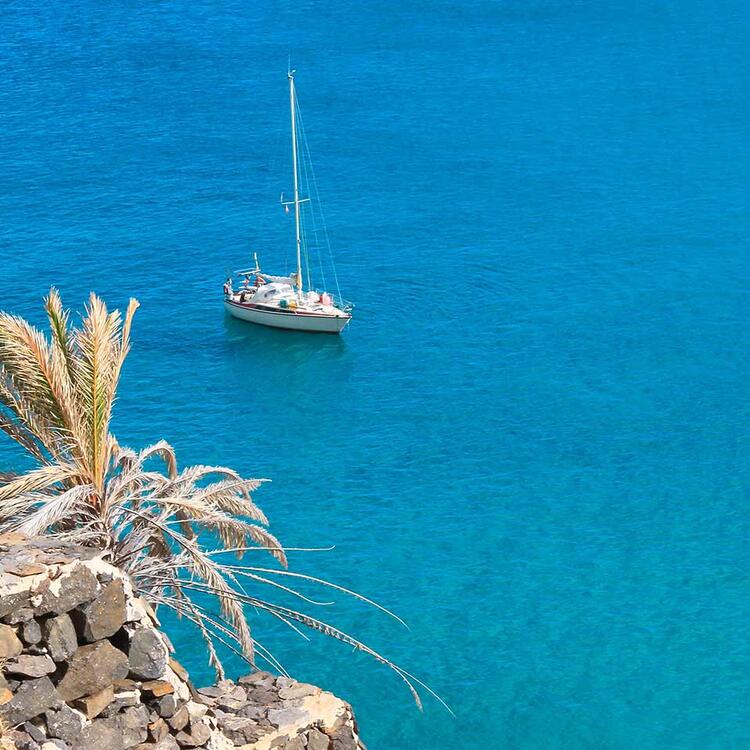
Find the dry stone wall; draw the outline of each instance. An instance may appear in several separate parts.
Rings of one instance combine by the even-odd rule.
[[[14,747],[20,750],[118,750],[137,749],[178,750],[185,748],[264,750],[359,750],[363,747],[350,706],[329,692],[263,671],[197,689],[176,658],[152,608],[135,592],[131,580],[95,551],[15,534],[0,535],[0,716],[3,748]]]

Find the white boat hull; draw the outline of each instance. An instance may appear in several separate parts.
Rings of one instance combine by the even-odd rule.
[[[224,304],[225,308],[233,317],[250,322],[271,327],[310,332],[339,334],[352,318],[346,313],[336,314],[312,313],[301,311],[263,309],[225,299]]]

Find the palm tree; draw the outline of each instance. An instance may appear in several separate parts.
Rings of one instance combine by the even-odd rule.
[[[246,589],[248,583],[274,587],[313,604],[318,603],[282,582],[290,578],[309,581],[347,593],[396,617],[375,602],[335,584],[288,570],[285,549],[265,528],[269,522],[250,496],[264,480],[246,479],[226,467],[194,466],[179,470],[173,449],[163,440],[139,452],[120,446],[109,428],[122,366],[130,347],[130,328],[138,303],[131,299],[124,317],[117,311],[109,312],[102,300],[92,293],[79,327],[74,327],[56,289],[44,301],[50,327],[49,338],[20,317],[0,312],[0,427],[35,459],[36,467],[21,475],[0,477],[0,532],[15,530],[36,536],[41,534],[101,549],[132,577],[140,592],[155,607],[166,606],[196,625],[207,642],[210,661],[221,679],[224,673],[215,645],[221,643],[254,665],[258,655],[283,673],[283,667],[252,635],[243,606],[247,604],[282,621],[296,629],[299,624],[324,633],[365,652],[395,671],[410,689],[418,705],[420,701],[412,682],[429,687],[361,642],[320,619],[270,601]],[[228,553],[239,557],[251,550],[267,551],[279,565],[274,568],[226,563]],[[163,471],[153,470],[151,459],[160,460]],[[219,604],[218,612],[206,605],[211,598]]]

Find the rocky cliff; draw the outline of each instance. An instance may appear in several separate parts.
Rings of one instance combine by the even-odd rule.
[[[187,748],[266,750],[358,750],[362,747],[350,706],[327,691],[262,671],[197,689],[177,660],[152,608],[134,591],[130,579],[95,551],[12,534],[0,536],[0,716],[3,726],[2,746],[22,750],[124,750],[128,748],[168,750]]]

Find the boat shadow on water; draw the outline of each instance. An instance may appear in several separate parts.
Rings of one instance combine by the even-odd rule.
[[[311,356],[338,359],[344,358],[349,350],[344,337],[323,333],[314,334],[286,329],[268,327],[236,319],[227,313],[223,319],[230,350],[235,351],[240,350],[252,355],[256,359],[274,360],[278,354],[286,359],[292,358],[301,361]]]

